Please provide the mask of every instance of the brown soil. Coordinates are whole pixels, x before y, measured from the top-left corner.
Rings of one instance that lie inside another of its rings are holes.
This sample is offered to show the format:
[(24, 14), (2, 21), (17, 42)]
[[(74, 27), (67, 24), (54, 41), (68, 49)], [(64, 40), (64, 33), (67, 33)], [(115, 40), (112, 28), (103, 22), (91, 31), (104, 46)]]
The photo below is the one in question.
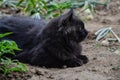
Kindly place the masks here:
[(49, 69), (37, 67), (32, 66), (28, 65), (29, 69), (29, 71), (25, 73), (16, 73), (10, 74), (6, 77), (0, 74), (0, 80), (120, 80), (120, 69), (115, 69), (112, 67), (120, 66), (120, 55), (113, 52), (109, 50), (112, 46), (112, 48), (120, 47), (120, 44), (117, 42), (113, 45), (105, 47), (106, 46), (98, 46), (95, 41), (93, 33), (99, 29), (107, 26), (111, 26), (112, 27), (114, 32), (120, 37), (120, 4), (120, 0), (112, 0), (112, 1), (109, 5), (109, 9), (105, 9), (105, 7), (101, 7), (101, 6), (98, 7), (96, 12), (95, 17), (93, 20), (86, 22), (86, 27), (92, 34), (90, 35), (88, 39), (87, 39), (82, 43), (83, 47), (83, 54), (87, 55), (89, 59), (89, 62), (85, 65), (78, 67), (72, 68), (58, 69), (52, 68), (54, 69)]

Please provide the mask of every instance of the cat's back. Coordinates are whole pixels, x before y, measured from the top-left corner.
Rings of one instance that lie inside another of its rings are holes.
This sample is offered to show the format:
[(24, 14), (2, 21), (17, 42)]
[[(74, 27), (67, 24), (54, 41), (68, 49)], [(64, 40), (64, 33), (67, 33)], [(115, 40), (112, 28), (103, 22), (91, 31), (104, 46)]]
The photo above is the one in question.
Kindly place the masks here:
[(21, 16), (13, 15), (15, 16), (5, 16), (1, 18), (0, 19), (0, 29), (4, 28), (3, 27), (9, 30), (9, 31), (13, 31), (17, 32), (21, 31), (24, 32), (25, 30), (25, 32), (33, 28), (38, 28), (35, 30), (38, 30), (44, 27), (46, 23), (45, 22), (44, 20), (40, 19), (34, 19), (29, 17)]
[(22, 48), (22, 46), (26, 46), (26, 44), (31, 43), (32, 45), (32, 41), (36, 36), (40, 31), (41, 33), (41, 31), (44, 27), (46, 24), (44, 20), (40, 19), (35, 19), (28, 17), (22, 16), (18, 16), (14, 15), (16, 16), (5, 16), (1, 18), (0, 19), (0, 33), (12, 32), (14, 33), (4, 38), (5, 39), (12, 40), (16, 41), (18, 45)]

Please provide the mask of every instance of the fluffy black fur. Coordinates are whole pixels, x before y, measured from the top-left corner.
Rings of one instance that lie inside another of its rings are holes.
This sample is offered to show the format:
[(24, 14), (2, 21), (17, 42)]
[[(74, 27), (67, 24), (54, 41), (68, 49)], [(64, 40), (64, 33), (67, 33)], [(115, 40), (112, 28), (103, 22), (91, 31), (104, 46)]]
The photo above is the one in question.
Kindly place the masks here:
[(14, 33), (4, 38), (5, 39), (14, 40), (22, 50), (18, 52), (15, 53), (17, 53), (15, 57), (17, 59), (22, 62), (27, 63), (34, 65), (40, 66), (51, 67), (61, 67), (64, 65), (66, 65), (68, 67), (73, 67), (80, 66), (88, 62), (88, 58), (84, 55), (81, 54), (82, 48), (80, 44), (79, 43), (85, 39), (88, 33), (84, 26), (84, 23), (79, 19), (75, 16), (73, 11), (72, 8), (69, 12), (57, 18), (52, 19), (49, 23), (46, 24), (43, 20), (36, 20), (26, 17), (22, 17), (14, 16), (4, 17), (0, 19), (0, 33), (11, 32), (13, 32)]

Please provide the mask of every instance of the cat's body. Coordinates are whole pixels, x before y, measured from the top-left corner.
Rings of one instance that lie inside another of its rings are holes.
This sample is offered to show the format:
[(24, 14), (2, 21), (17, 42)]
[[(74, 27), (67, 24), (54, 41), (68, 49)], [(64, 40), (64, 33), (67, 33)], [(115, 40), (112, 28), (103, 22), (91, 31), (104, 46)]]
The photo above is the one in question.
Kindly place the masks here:
[(87, 57), (81, 54), (82, 48), (80, 44), (79, 43), (84, 40), (88, 33), (84, 27), (84, 23), (75, 16), (74, 15), (72, 10), (69, 11), (69, 12), (57, 18), (53, 19), (47, 24), (44, 21), (40, 20), (34, 20), (30, 18), (13, 16), (14, 17), (4, 17), (1, 19), (0, 20), (0, 33), (11, 32), (13, 32), (14, 33), (4, 38), (5, 39), (13, 40), (16, 41), (19, 46), (22, 50), (23, 51), (18, 52), (15, 58), (22, 62), (29, 63), (33, 65), (49, 67), (61, 67), (65, 65), (69, 67), (81, 66), (83, 64), (88, 62), (88, 61)]

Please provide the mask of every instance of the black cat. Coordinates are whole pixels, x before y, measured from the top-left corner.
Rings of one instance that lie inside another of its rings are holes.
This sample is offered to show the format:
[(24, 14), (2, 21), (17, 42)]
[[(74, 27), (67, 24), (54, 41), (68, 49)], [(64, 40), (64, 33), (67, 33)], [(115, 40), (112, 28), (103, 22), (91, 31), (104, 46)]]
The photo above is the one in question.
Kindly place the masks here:
[(88, 58), (84, 55), (81, 54), (82, 48), (80, 44), (79, 43), (85, 39), (88, 33), (84, 26), (84, 23), (76, 16), (75, 16), (73, 11), (72, 8), (69, 12), (57, 18), (52, 19), (49, 23), (46, 24), (45, 21), (41, 20), (31, 19), (32, 18), (14, 16), (4, 17), (0, 19), (0, 33), (11, 32), (13, 32), (14, 33), (4, 38), (5, 39), (14, 40), (22, 50), (18, 52), (16, 52), (16, 54), (15, 58), (22, 62), (27, 63), (34, 65), (40, 66), (51, 67), (61, 67), (64, 65), (66, 65), (68, 67), (73, 67), (80, 66), (88, 62)]

